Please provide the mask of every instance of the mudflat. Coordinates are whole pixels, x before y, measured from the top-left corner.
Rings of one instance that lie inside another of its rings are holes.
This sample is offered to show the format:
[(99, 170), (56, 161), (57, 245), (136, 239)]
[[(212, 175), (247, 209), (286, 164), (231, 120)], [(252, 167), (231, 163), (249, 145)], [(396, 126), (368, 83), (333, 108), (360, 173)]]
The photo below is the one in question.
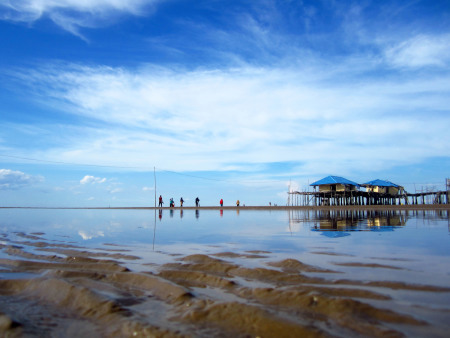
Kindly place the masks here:
[[(387, 229), (397, 229), (395, 233), (378, 231), (369, 218), (362, 226), (336, 224), (339, 231), (328, 232), (330, 221), (315, 218), (310, 226), (312, 214), (302, 214), (298, 224), (308, 224), (303, 236), (294, 237), (297, 253), (299, 248), (307, 251), (306, 255), (282, 255), (266, 250), (228, 250), (218, 245), (208, 244), (215, 232), (205, 233), (208, 249), (198, 249), (198, 253), (184, 251), (179, 246), (179, 253), (169, 251), (146, 255), (129, 241), (106, 242), (96, 247), (88, 244), (92, 234), (103, 235), (98, 229), (92, 232), (77, 230), (84, 240), (78, 241), (72, 236), (53, 237), (44, 231), (0, 230), (0, 336), (13, 337), (57, 336), (72, 337), (314, 337), (446, 337), (450, 329), (450, 285), (433, 279), (433, 275), (415, 279), (424, 265), (416, 264), (417, 257), (388, 255), (373, 251), (360, 256), (342, 248), (343, 238), (366, 238), (371, 242), (383, 235), (378, 243), (392, 239), (394, 234), (399, 238), (420, 238), (406, 231), (404, 223), (409, 216), (416, 228), (416, 214), (396, 213), (391, 210), (386, 214), (389, 218)], [(196, 213), (180, 215), (175, 227), (175, 217), (164, 215), (163, 222), (154, 220), (161, 232), (156, 236), (162, 241), (166, 232), (200, 230)], [(130, 224), (147, 224), (149, 213), (144, 213), (138, 222), (130, 219), (136, 210), (107, 216), (125, 228), (120, 237), (131, 231)], [(261, 225), (244, 230), (251, 233), (250, 240), (261, 232), (276, 242), (279, 232), (266, 232), (279, 224), (266, 226)], [(346, 226), (360, 231), (338, 239), (310, 235), (323, 230), (325, 234), (341, 234)], [(210, 229), (219, 224), (223, 214), (212, 211), (214, 218), (203, 212), (199, 219), (205, 221)], [(254, 221), (252, 217), (234, 212), (224, 215), (223, 219)], [(419, 235), (436, 233), (438, 228), (430, 224), (423, 211), (424, 229)], [(448, 212), (438, 213), (444, 234), (448, 237)], [(440, 266), (447, 270), (448, 250), (441, 239), (444, 260)], [(44, 230), (59, 224), (52, 215), (47, 228), (38, 223)], [(133, 231), (140, 235), (151, 233), (135, 225)], [(222, 226), (227, 233), (238, 230), (225, 222)], [(83, 219), (77, 212), (72, 214), (85, 221), (90, 220), (96, 212)], [(289, 237), (296, 225), (289, 219)], [(19, 221), (36, 219), (36, 212)], [(70, 221), (79, 229), (83, 222)], [(38, 211), (40, 217), (54, 213)], [(384, 246), (385, 250), (395, 250), (395, 246)], [(316, 264), (324, 259), (331, 264)], [(13, 230), (17, 223), (11, 223), (8, 228)], [(448, 276), (447, 272), (441, 270), (441, 276)], [(101, 218), (91, 224), (104, 222)], [(179, 241), (185, 233), (174, 238)]]
[[(407, 305), (396, 302), (391, 295), (392, 291), (398, 292), (449, 296), (450, 288), (394, 282), (364, 282), (326, 277), (335, 271), (319, 268), (294, 259), (269, 261), (270, 252), (256, 251), (242, 253), (224, 252), (209, 255), (199, 254), (176, 257), (173, 262), (158, 265), (148, 261), (152, 271), (133, 272), (127, 267), (127, 263), (139, 258), (128, 252), (114, 247), (107, 251), (91, 250), (73, 245), (46, 242), (44, 233), (21, 233), (22, 241), (12, 241), (4, 234), (0, 248), (10, 256), (0, 260), (1, 273), (0, 288), (0, 334), (9, 337), (53, 336), (186, 337), (190, 336), (201, 337), (290, 337), (363, 336), (377, 337), (428, 336), (444, 336), (448, 333), (450, 312), (430, 307), (409, 309)], [(264, 266), (252, 267), (244, 262), (266, 258)], [(382, 267), (396, 269), (394, 260)], [(374, 269), (381, 268), (377, 266), (365, 266)], [(354, 266), (364, 264), (356, 262)]]

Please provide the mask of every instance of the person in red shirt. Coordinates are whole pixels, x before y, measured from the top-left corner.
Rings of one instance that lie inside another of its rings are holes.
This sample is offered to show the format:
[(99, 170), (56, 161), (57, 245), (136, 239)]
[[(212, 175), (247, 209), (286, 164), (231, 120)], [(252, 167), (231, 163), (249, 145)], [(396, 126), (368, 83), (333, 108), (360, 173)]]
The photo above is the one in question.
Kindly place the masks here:
[(223, 204), (223, 199), (221, 199), (220, 201), (220, 205), (222, 208)]

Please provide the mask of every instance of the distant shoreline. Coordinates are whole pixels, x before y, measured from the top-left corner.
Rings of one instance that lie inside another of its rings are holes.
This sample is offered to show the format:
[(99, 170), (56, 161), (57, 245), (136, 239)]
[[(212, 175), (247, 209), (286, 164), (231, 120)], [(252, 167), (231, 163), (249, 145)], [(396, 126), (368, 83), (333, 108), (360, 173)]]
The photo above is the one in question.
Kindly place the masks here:
[(450, 210), (450, 204), (438, 204), (422, 205), (418, 204), (419, 205), (358, 205), (336, 206), (238, 206), (240, 207), (232, 206), (203, 206), (197, 207), (193, 206), (179, 207), (112, 207), (53, 207), (31, 206), (1, 206), (0, 209), (58, 209), (77, 210), (81, 209), (90, 210), (103, 210), (107, 209), (122, 210), (204, 210), (281, 210), (355, 210), (359, 211), (368, 210)]

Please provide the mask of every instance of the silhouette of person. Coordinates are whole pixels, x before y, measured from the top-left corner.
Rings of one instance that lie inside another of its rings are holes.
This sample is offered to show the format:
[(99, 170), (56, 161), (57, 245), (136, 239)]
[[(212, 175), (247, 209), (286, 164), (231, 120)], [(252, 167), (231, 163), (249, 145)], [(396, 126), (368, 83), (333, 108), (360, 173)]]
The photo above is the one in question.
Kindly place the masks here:
[(223, 199), (221, 199), (220, 201), (220, 205), (222, 208), (223, 204)]
[(196, 207), (199, 207), (199, 203), (200, 201), (198, 197), (195, 199)]
[(180, 207), (183, 207), (183, 203), (184, 201), (182, 197), (180, 199)]
[(159, 207), (162, 207), (163, 203), (164, 203), (163, 200), (162, 196), (160, 194), (159, 199)]

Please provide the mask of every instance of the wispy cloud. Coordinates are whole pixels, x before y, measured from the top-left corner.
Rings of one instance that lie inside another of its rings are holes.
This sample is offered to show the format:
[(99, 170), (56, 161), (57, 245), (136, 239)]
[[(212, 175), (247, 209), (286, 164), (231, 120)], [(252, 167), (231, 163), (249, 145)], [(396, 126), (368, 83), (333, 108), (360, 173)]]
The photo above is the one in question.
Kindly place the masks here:
[(80, 28), (92, 28), (111, 24), (112, 20), (121, 14), (142, 15), (149, 5), (154, 4), (158, 0), (135, 0), (131, 1), (105, 0), (91, 0), (87, 1), (71, 0), (0, 0), (0, 19), (10, 21), (33, 22), (43, 17), (47, 17), (60, 27), (78, 36), (84, 38), (80, 32)]
[(109, 188), (108, 190), (110, 194), (114, 194), (122, 192), (124, 190), (121, 188)]
[[(450, 74), (419, 74), (413, 77), (390, 74), (382, 78), (369, 76), (373, 68), (379, 67), (378, 63), (347, 61), (336, 66), (316, 60), (312, 63), (280, 68), (257, 68), (249, 66), (234, 69), (214, 70), (188, 70), (146, 66), (134, 71), (119, 68), (91, 67), (72, 65), (56, 65), (23, 75), (24, 83), (39, 85), (46, 98), (53, 97), (60, 110), (89, 119), (91, 131), (63, 149), (56, 144), (44, 153), (48, 159), (58, 158), (63, 161), (152, 168), (156, 166), (176, 170), (210, 170), (241, 169), (236, 163), (252, 164), (289, 161), (299, 161), (299, 169), (316, 172), (337, 165), (336, 172), (354, 166), (371, 169), (377, 166), (389, 166), (404, 162), (420, 161), (430, 156), (450, 156), (450, 150), (442, 145), (450, 143), (446, 127), (450, 122), (448, 114), (443, 114), (448, 108), (450, 94), (448, 85)], [(101, 179), (87, 176), (83, 180), (94, 183)]]
[(419, 35), (397, 44), (391, 47), (386, 50), (386, 57), (389, 62), (398, 67), (420, 67), (429, 66), (442, 67), (450, 65), (450, 34), (445, 34), (443, 35), (432, 36), (426, 35)]
[[(232, 170), (250, 171), (262, 163), (291, 162), (297, 164), (285, 170), (299, 175), (344, 173), (355, 168), (370, 170), (423, 161), (429, 157), (450, 156), (447, 127), (450, 123), (448, 111), (450, 92), (449, 54), (450, 38), (446, 33), (433, 34), (420, 23), (412, 33), (408, 19), (418, 8), (393, 4), (383, 6), (369, 2), (357, 5), (353, 2), (305, 2), (301, 5), (290, 2), (266, 1), (244, 6), (228, 5), (217, 10), (202, 2), (202, 12), (207, 6), (215, 16), (213, 21), (206, 15), (199, 21), (197, 14), (173, 18), (170, 24), (177, 26), (179, 34), (149, 34), (145, 41), (158, 41), (158, 50), (170, 50), (179, 63), (143, 64), (126, 67), (87, 66), (81, 63), (51, 63), (15, 73), (21, 96), (25, 92), (41, 104), (48, 104), (63, 116), (57, 124), (50, 121), (34, 129), (35, 135), (44, 135), (46, 148), (26, 149), (28, 156), (54, 161), (152, 169), (156, 167), (177, 171)], [(96, 25), (112, 13), (139, 14), (154, 1), (119, 2), (115, 1), (37, 1), (2, 2), (12, 19), (31, 22), (45, 15), (75, 34), (80, 28)], [(7, 130), (22, 135), (29, 125), (10, 123)], [(64, 139), (51, 139), (56, 128), (65, 130)], [(67, 114), (72, 114), (79, 125), (61, 122)], [(85, 176), (86, 183), (99, 183), (100, 178)], [(430, 65), (433, 71), (421, 71)], [(186, 62), (186, 58), (200, 62)]]
[(0, 190), (12, 190), (19, 189), (25, 187), (30, 186), (43, 181), (43, 178), (39, 176), (34, 176), (26, 174), (20, 171), (15, 171), (7, 169), (0, 169)]

